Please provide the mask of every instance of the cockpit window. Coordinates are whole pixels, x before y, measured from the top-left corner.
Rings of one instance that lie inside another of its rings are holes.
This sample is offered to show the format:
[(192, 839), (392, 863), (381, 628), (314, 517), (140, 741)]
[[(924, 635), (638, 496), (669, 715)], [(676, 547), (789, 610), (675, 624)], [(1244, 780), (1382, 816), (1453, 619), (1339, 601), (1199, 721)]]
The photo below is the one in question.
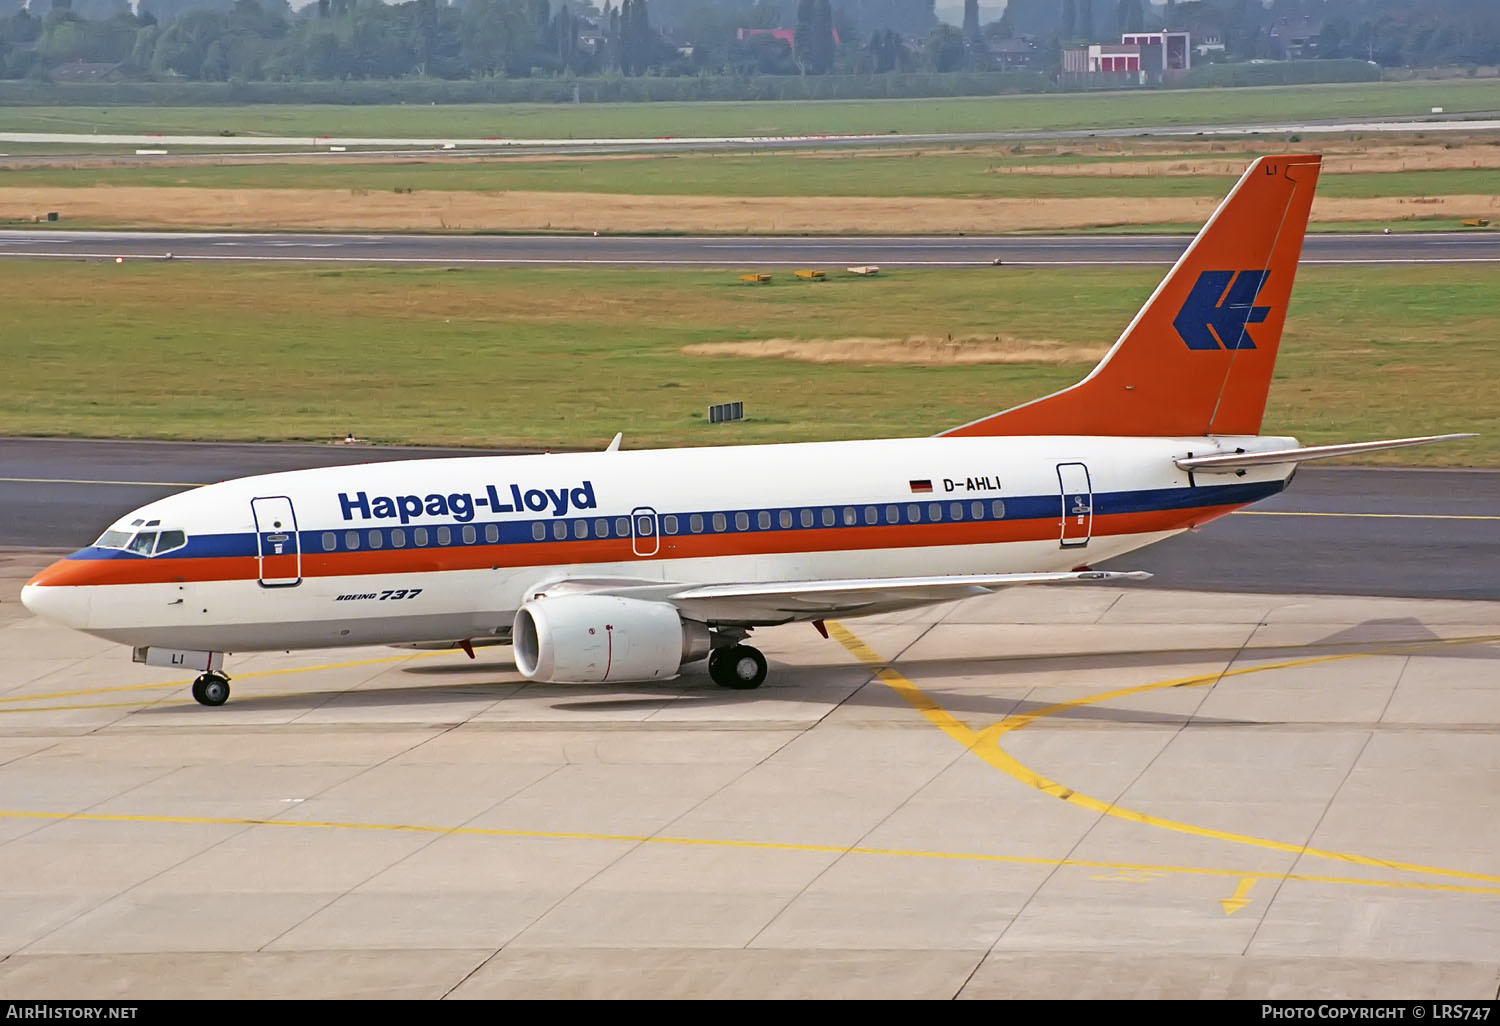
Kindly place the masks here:
[(182, 548), (186, 545), (186, 536), (184, 531), (171, 530), (160, 532), (154, 554), (159, 555)]
[(185, 532), (178, 530), (132, 532), (127, 530), (108, 530), (97, 539), (93, 546), (101, 548), (122, 550), (145, 556), (159, 555), (185, 547), (188, 541)]

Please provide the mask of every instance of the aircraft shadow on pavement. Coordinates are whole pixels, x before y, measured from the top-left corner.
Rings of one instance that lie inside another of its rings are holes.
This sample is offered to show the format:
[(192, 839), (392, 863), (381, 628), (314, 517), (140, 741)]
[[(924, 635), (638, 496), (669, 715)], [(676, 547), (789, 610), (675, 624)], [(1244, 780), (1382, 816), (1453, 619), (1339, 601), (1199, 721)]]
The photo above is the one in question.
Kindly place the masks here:
[[(990, 678), (997, 688), (1019, 689), (1055, 685), (1058, 681), (1034, 682), (1027, 679), (1033, 673), (1120, 671), (1142, 669), (1141, 679), (1097, 684), (1098, 691), (1149, 684), (1187, 668), (1232, 661), (1242, 665), (1371, 652), (1500, 661), (1500, 646), (1492, 642), (1446, 642), (1418, 619), (1407, 617), (1366, 620), (1307, 644), (1245, 649), (1231, 646), (1064, 654), (1002, 652), (990, 657), (957, 656), (891, 660), (888, 664), (913, 682), (951, 714), (996, 720), (1054, 707), (1050, 719), (1148, 724), (1218, 723), (1227, 725), (1244, 722), (1095, 704), (1055, 708), (1058, 700), (1030, 701), (1017, 694), (985, 694), (951, 685), (953, 678)], [(397, 672), (416, 676), (503, 675), (500, 679), (332, 690), (315, 688), (264, 695), (238, 694), (227, 709), (304, 712), (406, 707), (433, 709), (515, 699), (547, 700), (548, 709), (582, 715), (689, 704), (696, 708), (745, 708), (760, 700), (826, 705), (832, 700), (846, 708), (891, 708), (905, 703), (894, 691), (872, 685), (876, 667), (846, 661), (787, 664), (774, 661), (771, 680), (760, 690), (744, 692), (723, 689), (710, 680), (700, 664), (671, 681), (612, 684), (552, 684), (521, 680), (509, 660), (487, 662), (482, 658), (474, 663), (407, 665)], [(198, 713), (197, 705), (175, 703), (141, 710), (135, 715), (183, 716)], [(850, 692), (839, 699), (829, 692)]]

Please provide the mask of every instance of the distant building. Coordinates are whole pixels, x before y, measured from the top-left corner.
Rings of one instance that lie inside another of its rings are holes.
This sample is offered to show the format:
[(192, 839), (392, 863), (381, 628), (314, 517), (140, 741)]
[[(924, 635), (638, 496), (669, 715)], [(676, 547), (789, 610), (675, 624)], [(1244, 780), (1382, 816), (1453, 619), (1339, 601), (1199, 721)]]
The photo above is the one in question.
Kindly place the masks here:
[(1187, 72), (1191, 66), (1191, 40), (1188, 31), (1164, 31), (1156, 32), (1127, 33), (1121, 36), (1121, 43), (1141, 46), (1143, 53), (1153, 48), (1159, 51), (1156, 62), (1164, 75), (1170, 77), (1172, 72)]
[(123, 77), (120, 71), (122, 66), (118, 63), (86, 62), (80, 60), (56, 66), (50, 74), (53, 81), (70, 83), (87, 82), (118, 81)]
[[(757, 29), (749, 28), (736, 28), (736, 39), (740, 42), (756, 36), (769, 36), (783, 41), (795, 50), (795, 29), (790, 28)], [(833, 30), (833, 39), (836, 46), (842, 44), (836, 26)]]
[(1209, 58), (1216, 55), (1222, 55), (1226, 48), (1220, 32), (1210, 32), (1201, 36), (1198, 42), (1193, 45), (1192, 50), (1201, 58)]
[(1068, 47), (1063, 50), (1063, 73), (1077, 75), (1137, 73), (1141, 70), (1141, 47), (1136, 44), (1126, 44), (1100, 43)]
[(1312, 59), (1318, 57), (1318, 45), (1323, 23), (1306, 18), (1296, 18), (1277, 22), (1270, 30), (1270, 41), (1272, 54), (1284, 60)]
[(1031, 40), (1020, 38), (1011, 38), (999, 40), (989, 44), (989, 52), (996, 67), (1000, 70), (1024, 70), (1033, 67), (1036, 61), (1037, 47)]

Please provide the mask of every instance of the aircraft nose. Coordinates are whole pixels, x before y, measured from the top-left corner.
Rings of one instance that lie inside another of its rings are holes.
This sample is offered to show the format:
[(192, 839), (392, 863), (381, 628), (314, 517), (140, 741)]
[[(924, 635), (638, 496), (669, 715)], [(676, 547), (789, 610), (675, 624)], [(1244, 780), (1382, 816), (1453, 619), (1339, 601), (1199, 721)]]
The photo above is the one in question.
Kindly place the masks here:
[(73, 628), (82, 628), (88, 623), (90, 602), (89, 589), (74, 585), (64, 585), (48, 582), (59, 577), (57, 570), (67, 561), (61, 561), (38, 574), (21, 589), (21, 601), (24, 607), (36, 615)]

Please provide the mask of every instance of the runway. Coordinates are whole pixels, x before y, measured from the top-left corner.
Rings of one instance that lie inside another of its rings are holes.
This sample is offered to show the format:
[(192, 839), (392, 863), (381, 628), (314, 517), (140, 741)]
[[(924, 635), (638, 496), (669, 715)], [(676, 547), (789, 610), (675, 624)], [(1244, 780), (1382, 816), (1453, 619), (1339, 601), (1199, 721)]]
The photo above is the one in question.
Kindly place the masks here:
[(1360, 120), (1330, 120), (1140, 126), (1052, 130), (1006, 130), (982, 132), (849, 134), (839, 133), (768, 136), (677, 136), (574, 138), (516, 138), (448, 136), (428, 137), (280, 136), (261, 134), (232, 136), (152, 133), (139, 134), (31, 132), (0, 132), (0, 144), (152, 147), (153, 156), (169, 147), (231, 151), (272, 147), (342, 151), (348, 148), (440, 152), (460, 150), (468, 154), (523, 152), (564, 153), (821, 148), (900, 145), (958, 145), (989, 142), (1039, 141), (1063, 139), (1314, 134), (1487, 132), (1500, 129), (1500, 120), (1458, 114), (1438, 117), (1379, 117)]
[[(1157, 236), (761, 237), (337, 234), (0, 230), (0, 257), (90, 260), (185, 260), (249, 262), (529, 266), (689, 266), (746, 268), (786, 267), (839, 268), (872, 264), (884, 268), (1011, 266), (1171, 265), (1185, 249), (1192, 236)], [(1472, 233), (1308, 234), (1302, 264), (1459, 264), (1500, 262), (1500, 232), (1476, 231)]]
[[(1158, 576), (1139, 588), (1192, 589), (1219, 592), (1333, 594), (1500, 600), (1500, 472), (1301, 468), (1288, 492), (1203, 528), (1116, 561), (1117, 568), (1144, 569)], [(480, 454), (473, 450), (405, 449), (331, 445), (298, 446), (0, 438), (0, 547), (74, 549), (88, 543), (117, 517), (142, 504), (197, 484), (272, 471), (394, 459)]]

